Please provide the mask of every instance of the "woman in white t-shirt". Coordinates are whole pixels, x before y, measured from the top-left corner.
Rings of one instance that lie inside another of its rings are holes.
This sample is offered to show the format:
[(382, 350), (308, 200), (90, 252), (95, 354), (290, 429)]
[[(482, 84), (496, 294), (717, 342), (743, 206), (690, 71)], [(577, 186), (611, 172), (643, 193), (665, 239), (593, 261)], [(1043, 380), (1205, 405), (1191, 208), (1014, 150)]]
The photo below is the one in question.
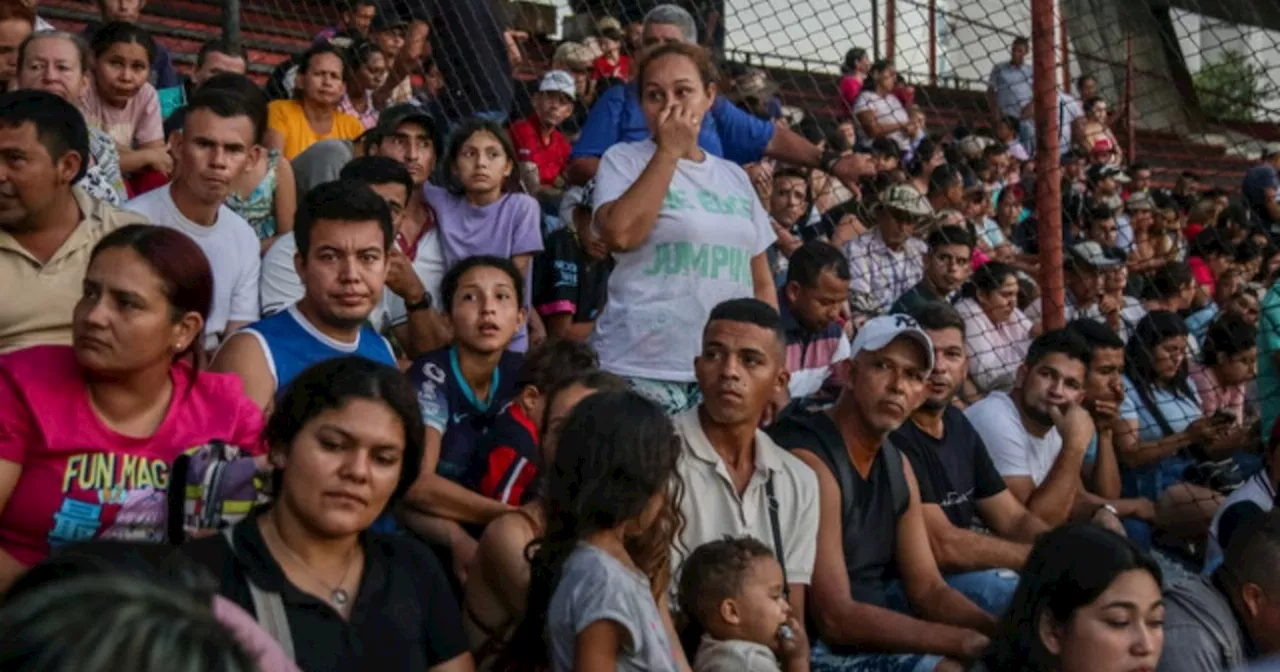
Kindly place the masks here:
[(636, 67), (636, 80), (652, 139), (614, 145), (602, 157), (594, 191), (594, 225), (617, 263), (609, 278), (607, 306), (595, 326), (591, 342), (600, 354), (602, 368), (627, 378), (636, 389), (674, 413), (693, 407), (700, 401), (692, 363), (699, 352), (700, 334), (713, 307), (726, 300), (754, 296), (776, 306), (776, 293), (765, 253), (775, 239), (768, 215), (741, 167), (703, 151), (698, 145), (699, 127), (716, 94), (715, 79), (707, 53), (697, 46), (669, 43), (658, 48)]
[(860, 136), (872, 139), (886, 138), (894, 140), (904, 152), (911, 150), (912, 140), (921, 129), (911, 120), (911, 116), (902, 103), (892, 92), (897, 79), (896, 69), (887, 61), (882, 60), (873, 64), (853, 109), (854, 116), (861, 128)]

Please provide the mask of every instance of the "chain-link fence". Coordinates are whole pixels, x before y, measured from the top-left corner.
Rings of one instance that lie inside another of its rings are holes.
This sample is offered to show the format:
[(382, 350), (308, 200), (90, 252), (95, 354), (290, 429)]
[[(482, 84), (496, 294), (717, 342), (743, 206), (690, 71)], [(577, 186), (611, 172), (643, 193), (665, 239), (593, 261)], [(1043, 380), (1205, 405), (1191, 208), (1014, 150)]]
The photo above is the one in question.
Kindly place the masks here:
[[(1221, 495), (1237, 484), (1227, 463), (1258, 469), (1259, 413), (1267, 417), (1276, 375), (1266, 344), (1279, 336), (1260, 308), (1279, 258), (1270, 222), (1280, 222), (1271, 171), (1257, 173), (1242, 191), (1245, 173), (1280, 134), (1280, 94), (1270, 68), (1280, 57), (1280, 2), (1060, 0), (1044, 3), (1034, 42), (1030, 0), (810, 0), (684, 0), (704, 43), (717, 52), (722, 68), (721, 93), (754, 115), (771, 119), (819, 145), (876, 156), (878, 174), (846, 188), (816, 172), (809, 177), (805, 217), (860, 231), (878, 224), (873, 204), (895, 183), (913, 183), (954, 225), (967, 226), (978, 243), (974, 255), (1009, 266), (1007, 271), (980, 273), (972, 298), (959, 302), (970, 332), (971, 381), (979, 394), (1013, 387), (1043, 311), (1037, 296), (1062, 290), (1067, 317), (1092, 317), (1128, 341), (1127, 390), (1103, 405), (1122, 406), (1135, 431), (1119, 450), (1125, 496), (1162, 498), (1172, 482), (1197, 486), (1176, 491), (1180, 510), (1161, 508), (1166, 533), (1202, 532)], [(408, 96), (452, 118), (478, 112), (516, 120), (528, 114), (537, 81), (551, 67), (578, 69), (590, 83), (579, 85), (579, 108), (563, 129), (571, 135), (581, 131), (591, 104), (613, 79), (628, 80), (627, 59), (637, 57), (644, 43), (638, 24), (653, 0), (566, 0), (485, 4), (484, 0), (401, 0), (376, 7), (297, 0), (240, 0), (239, 30), (254, 77), (266, 82), (324, 31), (369, 33), (388, 55), (393, 76), (407, 76)], [(224, 23), (219, 7), (193, 0), (154, 0), (142, 20), (189, 70), (200, 44)], [(1061, 121), (1061, 157), (1034, 161), (1045, 126), (1035, 107), (1041, 92)], [(97, 8), (69, 0), (45, 0), (40, 11), (74, 29), (93, 18)], [(1236, 453), (1213, 443), (1199, 420), (1226, 415), (1243, 427)], [(936, 249), (918, 253), (912, 282), (923, 280)], [(1263, 329), (1261, 354), (1238, 336), (1256, 325)], [(998, 303), (1007, 280), (1018, 287), (1014, 308)], [(1261, 389), (1246, 371), (1255, 355), (1264, 361)], [(1061, 218), (1061, 232), (1044, 241), (1044, 224)], [(854, 277), (874, 294), (884, 286), (874, 277)], [(775, 183), (765, 179), (759, 194), (770, 207)], [(938, 179), (933, 167), (946, 163), (954, 174)], [(775, 180), (785, 166), (764, 161)], [(922, 248), (932, 227), (925, 226), (916, 239)]]

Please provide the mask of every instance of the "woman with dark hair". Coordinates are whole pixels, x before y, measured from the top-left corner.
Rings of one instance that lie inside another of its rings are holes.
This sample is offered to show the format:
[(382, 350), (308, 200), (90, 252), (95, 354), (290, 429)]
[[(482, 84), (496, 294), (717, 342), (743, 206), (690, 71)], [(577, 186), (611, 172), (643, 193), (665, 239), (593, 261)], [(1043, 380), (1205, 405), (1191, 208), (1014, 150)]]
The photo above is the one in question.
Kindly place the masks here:
[(95, 32), (91, 44), (94, 60), (94, 71), (88, 87), (78, 102), (88, 124), (110, 134), (118, 147), (121, 173), (129, 174), (146, 169), (152, 169), (167, 174), (172, 171), (173, 163), (165, 145), (158, 92), (148, 81), (148, 74), (156, 53), (156, 46), (153, 38), (147, 31), (133, 24), (116, 21), (107, 24)]
[(106, 235), (94, 249), (85, 275), (83, 295), (74, 308), (72, 346), (37, 346), (0, 356), (0, 551), (0, 590), (59, 545), (94, 538), (160, 542), (164, 540), (168, 468), (182, 452), (217, 440), (256, 453), (263, 424), (261, 411), (246, 397), (236, 376), (200, 372), (204, 357), (201, 335), (213, 296), (211, 268), (198, 246), (182, 233), (162, 227), (130, 225)]
[[(546, 526), (533, 551), (526, 611), (494, 669), (514, 671), (553, 670), (662, 670), (687, 669), (666, 604), (671, 547), (679, 536), (684, 521), (678, 505), (682, 487), (675, 467), (682, 446), (671, 422), (657, 405), (632, 391), (598, 393), (578, 403), (559, 433), (544, 506)], [(612, 418), (628, 418), (626, 423), (614, 422)]]
[(871, 65), (866, 78), (866, 82), (853, 106), (853, 114), (860, 127), (859, 136), (869, 140), (884, 138), (894, 141), (903, 153), (911, 151), (912, 143), (920, 129), (894, 91), (898, 81), (896, 68), (888, 61), (881, 60)]
[(969, 377), (978, 390), (984, 394), (994, 390), (1007, 391), (1012, 388), (1017, 370), (1027, 356), (1033, 336), (1033, 323), (1018, 307), (1019, 286), (1016, 271), (1012, 266), (999, 262), (988, 262), (974, 272), (970, 283), (964, 289), (965, 297), (955, 307), (965, 321), (965, 342), (969, 360)]
[(847, 106), (851, 109), (864, 85), (865, 79), (871, 67), (872, 62), (865, 48), (854, 47), (847, 51), (841, 69), (841, 77), (839, 83), (841, 96)]
[(1231, 413), (1235, 426), (1242, 426), (1246, 422), (1245, 386), (1257, 376), (1257, 328), (1240, 315), (1224, 311), (1209, 327), (1201, 346), (1201, 361), (1190, 363), (1189, 372), (1201, 399), (1201, 410), (1207, 417), (1219, 412)]
[(339, 103), (339, 110), (358, 119), (365, 129), (372, 129), (377, 125), (380, 109), (375, 103), (374, 93), (384, 85), (388, 77), (390, 63), (385, 53), (376, 43), (369, 41), (356, 41), (346, 51), (346, 66), (344, 70), (345, 91)]
[(1206, 416), (1202, 413), (1200, 396), (1189, 376), (1188, 359), (1188, 331), (1182, 319), (1175, 313), (1158, 310), (1151, 312), (1139, 322), (1126, 345), (1125, 360), (1126, 397), (1120, 408), (1122, 422), (1116, 429), (1115, 449), (1122, 463), (1122, 493), (1124, 497), (1145, 497), (1163, 506), (1162, 527), (1180, 536), (1192, 538), (1204, 533), (1222, 498), (1207, 486), (1184, 482), (1187, 469), (1210, 456), (1225, 457), (1221, 439), (1233, 422), (1233, 418), (1218, 414)]
[(264, 435), (271, 463), (273, 501), (222, 534), (188, 543), (181, 551), (213, 572), (220, 580), (220, 593), (254, 615), (304, 670), (429, 670), (437, 672), (463, 672), (474, 669), (461, 628), (461, 619), (441, 565), (425, 546), (410, 537), (385, 535), (367, 531), (377, 518), (394, 506), (416, 479), (423, 459), (424, 430), (414, 389), (397, 370), (355, 356), (330, 360), (307, 370), (294, 380), (272, 415)]
[[(523, 615), (530, 579), (529, 552), (531, 543), (545, 531), (545, 504), (540, 493), (546, 490), (545, 472), (540, 469), (540, 475), (522, 507), (491, 522), (480, 539), (472, 569), (465, 584), (464, 609), (468, 636), (479, 667), (484, 668), (504, 646), (513, 627)], [(553, 464), (555, 459), (555, 442), (567, 418), (581, 401), (601, 392), (619, 392), (628, 389), (624, 380), (608, 372), (592, 370), (564, 380), (547, 392), (542, 428), (542, 464)]]
[(292, 99), (272, 101), (269, 106), (268, 124), (269, 128), (265, 139), (267, 148), (280, 150), (286, 159), (291, 160), (317, 142), (329, 139), (353, 140), (364, 133), (364, 127), (357, 118), (340, 110), (339, 105), (345, 90), (344, 78), (345, 64), (340, 52), (333, 46), (322, 44), (311, 48), (301, 58), (296, 80), (296, 88)]
[(1162, 572), (1158, 565), (1130, 541), (1106, 529), (1089, 525), (1070, 525), (1047, 532), (1038, 539), (1027, 560), (1010, 608), (1004, 615), (999, 634), (974, 672), (1125, 672), (1155, 669), (1163, 646), (1164, 605), (1161, 592)]
[(777, 306), (776, 289), (766, 253), (776, 238), (768, 215), (744, 169), (701, 149), (696, 141), (706, 111), (712, 108), (717, 93), (715, 72), (706, 51), (685, 43), (669, 43), (650, 50), (637, 67), (636, 81), (651, 139), (615, 144), (603, 155), (596, 178), (593, 225), (617, 261), (608, 281), (607, 307), (596, 324), (590, 341), (599, 353), (602, 368), (624, 376), (638, 390), (674, 414), (697, 405), (700, 394), (692, 367), (699, 343), (689, 336), (701, 332), (713, 307), (728, 299), (755, 297)]

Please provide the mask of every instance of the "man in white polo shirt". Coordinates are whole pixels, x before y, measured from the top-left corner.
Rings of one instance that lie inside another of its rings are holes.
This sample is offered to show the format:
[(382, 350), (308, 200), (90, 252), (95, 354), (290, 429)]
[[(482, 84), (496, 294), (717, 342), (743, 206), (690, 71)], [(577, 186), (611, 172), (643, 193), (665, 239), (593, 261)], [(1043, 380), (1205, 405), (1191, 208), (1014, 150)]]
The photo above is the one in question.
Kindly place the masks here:
[(773, 549), (782, 564), (794, 613), (804, 614), (804, 594), (814, 567), (818, 526), (818, 480), (812, 469), (774, 443), (758, 426), (765, 407), (776, 394), (786, 389), (789, 377), (785, 364), (785, 340), (781, 318), (774, 308), (752, 297), (723, 302), (713, 309), (703, 335), (702, 351), (695, 361), (695, 372), (703, 398), (702, 404), (674, 418), (685, 447), (677, 467), (684, 484), (681, 508), (687, 522), (678, 548), (672, 559), (677, 572), (686, 554), (702, 544), (729, 536), (753, 536)]

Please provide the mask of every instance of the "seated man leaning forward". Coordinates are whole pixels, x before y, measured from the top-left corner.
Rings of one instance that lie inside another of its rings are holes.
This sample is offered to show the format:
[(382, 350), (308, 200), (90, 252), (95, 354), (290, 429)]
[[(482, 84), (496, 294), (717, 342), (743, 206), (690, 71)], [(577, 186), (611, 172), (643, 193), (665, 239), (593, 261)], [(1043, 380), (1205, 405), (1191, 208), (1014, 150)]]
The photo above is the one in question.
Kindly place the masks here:
[[(809, 612), (816, 624), (818, 639), (813, 646), (812, 669), (816, 672), (868, 669), (912, 672), (964, 670), (961, 661), (975, 661), (989, 644), (987, 635), (995, 629), (997, 620), (946, 583), (935, 561), (924, 521), (918, 483), (911, 465), (886, 437), (910, 416), (924, 397), (925, 382), (934, 366), (933, 346), (927, 334), (907, 315), (890, 315), (873, 318), (862, 327), (852, 346), (852, 358), (840, 366), (847, 367), (846, 384), (832, 410), (785, 417), (771, 432), (776, 442), (804, 461), (818, 476), (820, 521)], [(889, 583), (899, 578), (913, 615), (894, 610), (889, 595)]]

